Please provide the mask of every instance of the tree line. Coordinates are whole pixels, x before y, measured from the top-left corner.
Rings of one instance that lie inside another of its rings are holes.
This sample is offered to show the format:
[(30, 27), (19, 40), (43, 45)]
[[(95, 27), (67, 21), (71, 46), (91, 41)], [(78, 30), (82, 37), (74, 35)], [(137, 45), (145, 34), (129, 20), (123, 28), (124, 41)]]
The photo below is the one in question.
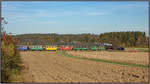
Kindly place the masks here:
[(24, 45), (37, 45), (50, 44), (69, 43), (67, 44), (71, 43), (75, 44), (80, 43), (80, 44), (95, 43), (109, 43), (115, 45), (117, 45), (125, 47), (148, 47), (148, 37), (147, 37), (145, 32), (133, 31), (129, 31), (125, 32), (110, 32), (99, 34), (92, 34), (88, 33), (84, 34), (57, 34), (53, 33), (49, 34), (28, 34), (14, 35), (14, 37), (15, 37), (19, 40), (19, 44)]

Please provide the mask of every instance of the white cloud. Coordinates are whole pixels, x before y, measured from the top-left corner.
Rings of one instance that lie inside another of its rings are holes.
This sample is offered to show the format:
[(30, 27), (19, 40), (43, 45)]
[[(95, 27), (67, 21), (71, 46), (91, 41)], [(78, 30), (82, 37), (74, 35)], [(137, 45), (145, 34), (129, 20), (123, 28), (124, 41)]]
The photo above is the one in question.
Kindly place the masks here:
[(139, 3), (132, 3), (128, 4), (121, 4), (115, 5), (117, 4), (113, 5), (105, 5), (106, 7), (117, 8), (133, 8), (131, 7), (135, 8), (146, 7), (148, 7), (148, 2), (147, 4)]
[(56, 17), (69, 16), (75, 16), (73, 15), (77, 16), (75, 15), (89, 16), (97, 16), (106, 15), (110, 15), (110, 13), (101, 12), (95, 11), (96, 12), (90, 11), (92, 12), (86, 11), (48, 11), (40, 10), (36, 10), (33, 16), (36, 17)]
[(91, 16), (98, 16), (105, 15), (109, 15), (109, 13), (99, 12), (89, 12), (88, 15)]
[(51, 10), (53, 11), (49, 10), (51, 11), (47, 10), (35, 10), (34, 13), (35, 11), (34, 16), (37, 17), (58, 17), (65, 16), (76, 15), (80, 15), (81, 14), (80, 11), (55, 11)]
[(8, 11), (15, 11), (20, 9), (17, 9), (21, 7), (25, 5), (15, 3), (3, 2), (2, 4), (2, 8), (5, 12), (5, 10)]
[(124, 8), (128, 8), (135, 7), (133, 8), (138, 7), (148, 7), (148, 3), (147, 5), (139, 4), (128, 4), (124, 5), (119, 5), (119, 7)]
[(52, 21), (42, 21), (38, 23), (42, 24), (60, 24), (60, 22)]
[(18, 8), (14, 5), (10, 5), (6, 3), (3, 3), (2, 6), (2, 10), (6, 11), (4, 10), (8, 11), (12, 10), (16, 10)]

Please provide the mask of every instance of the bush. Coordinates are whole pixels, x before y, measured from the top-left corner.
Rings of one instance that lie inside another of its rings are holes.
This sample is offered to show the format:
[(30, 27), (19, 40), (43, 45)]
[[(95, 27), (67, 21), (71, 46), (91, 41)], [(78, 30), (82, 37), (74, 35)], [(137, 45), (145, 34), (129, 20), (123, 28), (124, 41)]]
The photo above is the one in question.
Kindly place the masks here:
[(21, 65), (21, 61), (20, 57), (19, 52), (16, 48), (17, 43), (17, 39), (12, 37), (12, 36), (5, 33), (2, 33), (1, 44), (1, 50), (2, 54), (1, 55), (2, 59), (1, 57), (2, 61), (1, 60), (2, 68), (1, 67), (2, 74), (2, 82), (12, 82), (14, 78), (15, 74), (17, 76), (19, 73), (20, 75), (21, 68), (20, 63)]

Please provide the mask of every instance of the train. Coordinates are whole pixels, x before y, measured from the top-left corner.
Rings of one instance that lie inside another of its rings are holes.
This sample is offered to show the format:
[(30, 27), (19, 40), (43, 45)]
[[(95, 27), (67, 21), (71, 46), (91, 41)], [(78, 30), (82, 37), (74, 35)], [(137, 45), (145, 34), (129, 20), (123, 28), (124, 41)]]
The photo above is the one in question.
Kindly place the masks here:
[(17, 49), (21, 51), (29, 51), (27, 50), (36, 51), (55, 51), (60, 50), (64, 51), (68, 50), (66, 51), (73, 50), (77, 51), (80, 50), (85, 50), (86, 51), (87, 50), (96, 51), (111, 50), (124, 50), (124, 48), (122, 47), (117, 46), (107, 45), (98, 46), (94, 45), (89, 47), (81, 47), (79, 46), (77, 47), (69, 45), (55, 46), (57, 45), (33, 45), (29, 46), (25, 45), (17, 45)]

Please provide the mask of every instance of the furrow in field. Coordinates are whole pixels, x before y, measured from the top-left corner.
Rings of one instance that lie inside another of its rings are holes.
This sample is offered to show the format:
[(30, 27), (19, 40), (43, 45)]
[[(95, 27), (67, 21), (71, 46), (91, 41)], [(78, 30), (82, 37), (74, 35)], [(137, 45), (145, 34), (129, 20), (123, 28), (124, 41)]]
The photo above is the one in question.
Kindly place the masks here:
[(127, 66), (111, 64), (107, 63), (95, 62), (86, 60), (82, 60), (71, 58), (66, 57), (59, 55), (56, 54), (56, 52), (44, 51), (29, 51), (25, 52), (21, 52), (21, 54), (23, 62), (27, 68), (23, 71), (26, 71), (21, 74), (23, 74), (24, 82), (148, 82), (148, 69), (146, 68), (142, 68)]

